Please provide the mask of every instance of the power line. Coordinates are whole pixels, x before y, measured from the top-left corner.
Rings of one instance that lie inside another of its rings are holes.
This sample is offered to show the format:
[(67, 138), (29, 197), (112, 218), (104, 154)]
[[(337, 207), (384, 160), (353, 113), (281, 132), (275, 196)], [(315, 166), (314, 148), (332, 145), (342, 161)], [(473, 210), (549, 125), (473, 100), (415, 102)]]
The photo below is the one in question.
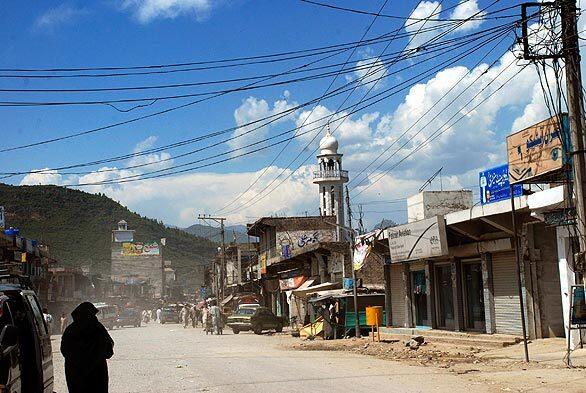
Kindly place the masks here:
[[(124, 183), (137, 181), (168, 176), (174, 174), (183, 173), (207, 167), (232, 160), (258, 152), (279, 144), (285, 143), (288, 139), (284, 139), (268, 146), (263, 146), (253, 150), (239, 154), (235, 156), (190, 168), (154, 175), (152, 171), (146, 174), (139, 174), (111, 180), (78, 184), (72, 184), (68, 186), (77, 187)], [(336, 121), (347, 117), (389, 97), (411, 86), (409, 85), (400, 90), (384, 95), (373, 103), (368, 104), (354, 110), (335, 120)], [(235, 151), (229, 151), (214, 156), (196, 161), (199, 162), (234, 152)], [(424, 79), (429, 74), (434, 72), (434, 69), (430, 69), (414, 83)], [(451, 63), (453, 64), (472, 52), (456, 57)], [(155, 172), (162, 172), (169, 171), (179, 166), (157, 171)], [(241, 149), (265, 142), (261, 141), (248, 145)], [(447, 62), (445, 62), (433, 68), (441, 68)], [(305, 132), (310, 132), (314, 129), (312, 129)], [(379, 93), (375, 96), (378, 96), (382, 93)], [(180, 166), (186, 166), (185, 163)], [(479, 46), (474, 49), (478, 50)], [(275, 187), (270, 192), (274, 191)], [(403, 81), (401, 84), (405, 84)]]
[[(311, 81), (317, 79), (327, 78), (333, 75), (338, 76), (342, 73), (351, 73), (373, 67), (371, 66), (383, 60), (380, 58), (375, 58), (372, 62), (363, 64), (352, 68), (346, 68), (347, 60), (339, 71), (330, 71), (323, 73), (286, 80), (262, 84), (256, 84), (243, 87), (184, 94), (117, 99), (99, 100), (52, 101), (0, 101), (0, 107), (31, 107), (54, 106), (89, 105), (99, 105), (133, 103), (150, 101), (154, 102), (215, 95), (223, 95), (236, 92), (240, 92), (260, 89), (270, 87), (282, 86), (287, 84)], [(192, 83), (168, 85), (133, 87), (121, 88), (123, 89), (140, 90), (152, 88), (165, 88), (170, 86), (179, 87), (187, 87), (199, 84), (204, 84), (208, 82), (199, 82), (197, 83)], [(271, 75), (257, 76), (252, 78), (252, 80), (265, 79), (273, 79), (281, 74), (269, 74)], [(80, 92), (85, 91), (109, 91), (110, 87), (101, 89), (79, 89), (74, 91)], [(426, 47), (426, 52), (420, 52), (417, 50), (412, 51), (416, 56), (425, 55), (429, 52)], [(402, 56), (395, 56), (394, 61), (398, 60), (405, 56), (402, 50)], [(44, 92), (59, 91), (54, 89), (49, 89)], [(239, 78), (244, 81), (248, 78)], [(393, 41), (389, 41), (387, 46)]]
[[(379, 181), (389, 172), (410, 156), (410, 155), (424, 146), (420, 145), (420, 147), (416, 148), (413, 152), (402, 159), (388, 170), (382, 173), (375, 181), (370, 183), (367, 187), (360, 191), (356, 196), (359, 195), (367, 189), (371, 187)], [(470, 100), (464, 105), (461, 107), (463, 108), (470, 103), (492, 83), (499, 76), (515, 62), (515, 59), (494, 78)], [(437, 130), (429, 136), (425, 142), (425, 146), (429, 142), (432, 135), (436, 134), (431, 140), (435, 139), (446, 130), (440, 131), (444, 126), (456, 116), (459, 112), (456, 112)], [(390, 156), (378, 165), (375, 171), (379, 169), (410, 141), (406, 141)], [(502, 88), (507, 83), (512, 79), (512, 77), (488, 96), (472, 109), (474, 109), (484, 102)], [(414, 135), (409, 139), (411, 139), (417, 135), (435, 119), (439, 116), (437, 115), (431, 120)], [(491, 68), (496, 64), (496, 59), (489, 67), (489, 68), (482, 73), (473, 83), (474, 83)], [(513, 76), (518, 75), (521, 71), (525, 69), (528, 64), (526, 64), (518, 73)], [(461, 120), (464, 116), (458, 118), (452, 126)], [(354, 189), (360, 186), (361, 181)], [(363, 181), (369, 178), (367, 176)], [(460, 93), (459, 97), (463, 93)]]
[[(310, 0), (300, 0), (298, 1), (330, 9), (364, 15), (374, 15), (374, 13), (368, 11), (338, 6), (326, 3)], [(514, 18), (518, 15), (505, 15), (503, 16), (498, 16), (494, 17), (488, 16), (481, 16), (469, 19), (449, 18), (434, 18), (433, 21), (453, 21), (458, 22), (462, 21), (495, 19)], [(426, 19), (424, 18), (404, 17), (395, 15), (384, 14), (380, 14), (380, 17), (393, 19), (419, 21), (423, 21)], [(442, 10), (437, 14), (444, 12), (470, 0), (460, 1), (457, 5)], [(488, 15), (493, 14), (497, 12), (501, 12), (516, 7), (515, 5), (511, 7), (508, 7), (502, 10), (486, 14)]]
[[(252, 198), (248, 201), (241, 205), (238, 209), (241, 209), (245, 207), (249, 207), (259, 202), (268, 196), (287, 180), (294, 173), (312, 156), (310, 155), (293, 171), (292, 171), (282, 180), (274, 187), (270, 190), (259, 197), (260, 193), (261, 192), (257, 193), (254, 200)], [(315, 136), (303, 149), (300, 154), (299, 153), (290, 164), (280, 172), (280, 174), (270, 182), (267, 188), (275, 182), (285, 171), (293, 162), (295, 162), (302, 152), (312, 143), (315, 138)], [(483, 11), (495, 4), (499, 0), (497, 0), (488, 6), (483, 9)], [(412, 37), (408, 44), (404, 47), (407, 48), (415, 36), (412, 36)], [(444, 35), (449, 33), (449, 29), (448, 31), (443, 32), (439, 35)], [(430, 40), (431, 42), (439, 36), (437, 36)], [(317, 148), (313, 150), (312, 154), (314, 154)], [(371, 88), (367, 94), (373, 89)], [(438, 5), (442, 4), (440, 2)], [(363, 99), (367, 96), (365, 95)], [(476, 16), (472, 15), (471, 17)]]
[[(270, 64), (278, 62), (300, 59), (330, 53), (339, 54), (351, 48), (356, 43), (347, 43), (345, 44), (333, 45), (323, 48), (327, 49), (319, 48), (316, 52), (303, 55), (285, 57), (285, 58), (246, 62), (226, 65), (208, 66), (152, 71), (136, 72), (85, 74), (67, 74), (63, 75), (45, 74), (0, 74), (0, 78), (54, 79), (81, 78), (103, 78), (154, 75), (158, 75), (199, 71), (207, 71), (222, 68), (231, 68), (262, 64)], [(117, 67), (102, 67), (100, 68), (105, 70), (110, 69), (116, 69), (120, 70), (171, 67), (175, 67), (192, 64), (202, 64), (207, 62), (196, 62), (192, 63), (184, 63), (156, 66)], [(63, 68), (61, 69), (4, 69), (4, 71), (23, 72), (41, 72), (45, 71), (58, 72), (68, 72), (77, 68)], [(393, 31), (365, 41), (360, 46), (373, 45), (386, 42), (388, 37)], [(429, 27), (428, 31), (438, 30), (450, 25), (452, 23), (444, 23), (446, 24)], [(88, 68), (79, 68), (76, 70), (96, 70), (101, 67), (87, 67)], [(400, 33), (401, 38), (407, 36), (410, 33)], [(224, 62), (223, 61), (211, 61), (207, 63)], [(274, 55), (267, 55), (264, 57), (270, 57)], [(305, 52), (309, 50), (302, 50), (301, 52)]]
[[(149, 149), (137, 153), (133, 153), (95, 161), (52, 168), (39, 170), (31, 170), (24, 172), (6, 172), (2, 173), (10, 176), (22, 174), (37, 173), (42, 173), (59, 170), (70, 169), (78, 167), (98, 165), (130, 158), (135, 158), (139, 156), (160, 152), (170, 148), (175, 148), (196, 142), (259, 123), (269, 119), (273, 119), (236, 136), (172, 158), (153, 161), (144, 164), (128, 166), (123, 168), (101, 170), (97, 172), (103, 172), (114, 171), (124, 169), (132, 169), (168, 161), (195, 153), (241, 137), (274, 122), (303, 107), (318, 102), (318, 98), (288, 109), (280, 113), (269, 116), (241, 125), (221, 130), (195, 138), (182, 141), (156, 148)], [(489, 32), (464, 40), (457, 45), (446, 48), (441, 48), (442, 54), (470, 44), (485, 37), (490, 37), (495, 33)], [(430, 57), (418, 63), (413, 63), (399, 70), (382, 75), (383, 79), (389, 77), (404, 70), (434, 59)], [(338, 95), (350, 90), (352, 88), (346, 89), (339, 88), (327, 94), (327, 98)], [(313, 121), (307, 124), (316, 123), (330, 116), (328, 115)], [(361, 81), (355, 80), (348, 83), (344, 86), (350, 86)], [(81, 174), (94, 173), (95, 171), (89, 172), (76, 172), (68, 174)], [(420, 53), (414, 53), (412, 57), (416, 57)], [(372, 83), (372, 81), (362, 83), (365, 85)], [(376, 74), (379, 70), (375, 70), (372, 74)], [(403, 84), (409, 81), (408, 79), (399, 85)], [(412, 59), (409, 57), (405, 57), (405, 60)], [(368, 72), (365, 77), (371, 76)], [(437, 64), (434, 68), (438, 68)], [(388, 91), (393, 88), (385, 90)]]
[[(449, 121), (453, 119), (457, 113), (449, 119), (437, 130), (428, 137), (425, 141), (418, 145), (418, 147), (404, 157), (387, 170), (382, 172), (377, 179), (370, 183), (356, 194), (355, 197), (361, 194), (379, 181), (401, 163), (412, 156), (417, 152), (441, 135), (448, 129), (456, 124), (460, 121), (499, 91), (516, 76), (526, 68), (528, 64), (522, 67), (518, 72), (514, 74), (501, 85), (471, 109), (457, 119), (457, 120), (444, 130), (440, 130), (445, 127)], [(466, 104), (471, 102), (504, 72), (504, 69), (494, 78), (480, 91)], [(360, 185), (358, 185), (353, 188), (355, 189)], [(514, 64), (514, 61), (508, 65)]]
[[(90, 129), (58, 137), (47, 139), (41, 141), (0, 149), (0, 153), (5, 152), (20, 150), (47, 144), (84, 136), (118, 127), (161, 115), (165, 114), (191, 106), (215, 97), (216, 96), (193, 101), (145, 115), (136, 117), (126, 120)], [(296, 70), (309, 66), (333, 56), (331, 55), (325, 57), (311, 62), (298, 67), (293, 68), (287, 71), (283, 72), (283, 75)], [(402, 26), (394, 31), (399, 31), (404, 27)]]
[[(100, 92), (111, 92), (130, 91), (153, 90), (190, 87), (241, 82), (279, 76), (279, 74), (263, 74), (245, 77), (234, 78), (170, 84), (156, 85), (126, 86), (87, 88), (34, 88), (24, 89), (20, 88), (16, 89), (0, 88), (0, 92), (7, 93), (77, 93)], [(349, 72), (353, 72), (367, 69), (371, 63), (380, 60), (390, 58), (398, 54), (405, 56), (405, 51), (396, 51), (380, 57), (365, 57), (361, 59), (361, 66), (354, 66), (350, 68), (344, 68), (343, 70)], [(422, 48), (415, 48), (411, 51), (413, 56), (422, 56), (433, 51), (432, 48), (454, 42), (469, 35), (464, 36), (442, 41)], [(336, 63), (314, 67), (308, 67), (287, 73), (290, 75), (333, 68), (346, 64), (345, 62)], [(336, 71), (330, 71), (311, 75), (311, 78), (332, 76), (341, 70)], [(309, 77), (304, 77), (308, 79), (297, 78), (291, 80), (310, 80)], [(155, 98), (149, 97), (143, 100), (151, 100)], [(208, 92), (205, 94), (211, 94), (215, 92)]]
[[(230, 206), (239, 198), (247, 192), (265, 175), (268, 169), (280, 156), (285, 150), (289, 144), (289, 141), (272, 160), (270, 164), (264, 168), (264, 170), (248, 185), (246, 189), (228, 203), (221, 207), (219, 211), (221, 211)], [(306, 116), (298, 130), (302, 128), (306, 122), (311, 116), (323, 98), (330, 90), (340, 74), (339, 71), (334, 77), (323, 94), (319, 101), (315, 104), (310, 113)], [(380, 14), (389, 0), (385, 0), (382, 4), (378, 12), (374, 17), (362, 35), (359, 41), (359, 45), (364, 40)], [(346, 64), (350, 61), (355, 52), (357, 45), (347, 58), (342, 69), (344, 68)], [(365, 76), (361, 77), (362, 81), (370, 71), (370, 67)], [(388, 46), (394, 38), (390, 40)], [(297, 130), (295, 134), (297, 136)]]

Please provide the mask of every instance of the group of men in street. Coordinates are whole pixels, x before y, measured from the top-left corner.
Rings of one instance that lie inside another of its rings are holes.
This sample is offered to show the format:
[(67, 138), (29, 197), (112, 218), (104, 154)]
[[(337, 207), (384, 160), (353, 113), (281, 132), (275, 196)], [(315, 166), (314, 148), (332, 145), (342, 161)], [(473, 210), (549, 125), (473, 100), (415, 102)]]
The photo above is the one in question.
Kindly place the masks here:
[(180, 319), (183, 324), (183, 327), (186, 328), (191, 324), (193, 328), (197, 327), (201, 318), (201, 312), (196, 305), (190, 306), (189, 304), (185, 304), (182, 309), (180, 313)]

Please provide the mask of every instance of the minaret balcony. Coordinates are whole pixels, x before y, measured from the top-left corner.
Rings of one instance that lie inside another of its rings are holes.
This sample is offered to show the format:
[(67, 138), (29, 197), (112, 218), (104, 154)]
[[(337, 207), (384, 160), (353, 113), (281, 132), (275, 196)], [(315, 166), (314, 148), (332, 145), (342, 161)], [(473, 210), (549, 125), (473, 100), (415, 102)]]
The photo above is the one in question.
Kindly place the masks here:
[(325, 181), (337, 181), (348, 182), (348, 171), (344, 170), (320, 170), (318, 171), (314, 171), (313, 176), (313, 182), (315, 183)]

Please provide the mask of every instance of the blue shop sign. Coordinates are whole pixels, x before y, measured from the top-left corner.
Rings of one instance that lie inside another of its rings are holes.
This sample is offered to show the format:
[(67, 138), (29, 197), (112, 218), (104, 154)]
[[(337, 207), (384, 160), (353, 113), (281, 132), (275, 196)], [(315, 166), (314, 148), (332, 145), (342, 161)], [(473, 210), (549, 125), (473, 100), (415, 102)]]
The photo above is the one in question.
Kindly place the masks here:
[[(487, 204), (511, 198), (508, 168), (508, 163), (500, 166), (485, 170), (479, 173), (480, 199), (481, 204)], [(514, 184), (513, 191), (515, 197), (521, 196), (523, 191), (522, 184)]]

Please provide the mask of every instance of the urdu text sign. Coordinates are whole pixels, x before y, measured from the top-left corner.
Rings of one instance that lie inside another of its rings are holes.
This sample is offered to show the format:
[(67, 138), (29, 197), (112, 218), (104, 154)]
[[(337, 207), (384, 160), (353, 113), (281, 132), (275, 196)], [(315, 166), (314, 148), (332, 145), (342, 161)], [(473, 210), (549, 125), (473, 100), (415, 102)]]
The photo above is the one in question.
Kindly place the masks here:
[(442, 256), (448, 254), (448, 250), (445, 223), (443, 216), (438, 216), (414, 222), (407, 224), (394, 227), (387, 229), (387, 235), (389, 243), (390, 254), (392, 263)]
[(567, 117), (563, 114), (561, 127), (557, 117), (552, 117), (507, 137), (507, 150), (509, 170), (509, 179), (511, 184), (527, 181), (561, 169), (564, 163), (564, 144), (569, 144), (567, 121)]

